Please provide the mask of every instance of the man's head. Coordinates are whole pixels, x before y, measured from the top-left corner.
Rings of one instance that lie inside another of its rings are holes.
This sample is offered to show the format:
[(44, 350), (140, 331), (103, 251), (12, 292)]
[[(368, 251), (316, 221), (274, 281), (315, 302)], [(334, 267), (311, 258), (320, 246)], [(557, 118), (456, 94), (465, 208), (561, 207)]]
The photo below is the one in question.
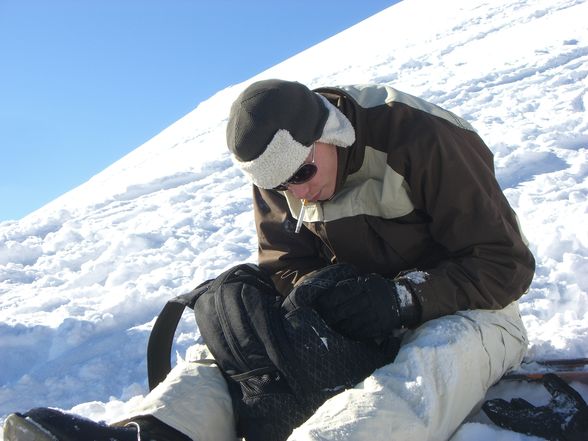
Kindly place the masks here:
[(264, 80), (252, 84), (243, 91), (232, 105), (227, 126), (227, 144), (235, 160), (253, 183), (262, 188), (274, 188), (289, 180), (304, 162), (308, 161), (313, 143), (317, 141), (342, 147), (347, 147), (355, 141), (354, 129), (344, 115), (323, 97), (299, 83), (280, 80)]

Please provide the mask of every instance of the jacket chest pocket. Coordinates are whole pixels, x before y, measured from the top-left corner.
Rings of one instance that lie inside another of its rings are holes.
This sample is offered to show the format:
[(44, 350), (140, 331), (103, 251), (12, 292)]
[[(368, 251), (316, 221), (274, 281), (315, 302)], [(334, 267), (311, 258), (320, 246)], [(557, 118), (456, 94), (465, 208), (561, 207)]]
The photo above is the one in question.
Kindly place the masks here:
[(400, 222), (396, 219), (384, 219), (365, 215), (362, 215), (330, 222), (325, 225), (325, 234), (327, 243), (333, 251), (337, 262), (353, 263), (364, 272), (375, 272), (386, 275), (394, 276), (400, 271), (418, 267), (426, 255), (438, 247), (433, 240), (428, 231), (427, 222)]

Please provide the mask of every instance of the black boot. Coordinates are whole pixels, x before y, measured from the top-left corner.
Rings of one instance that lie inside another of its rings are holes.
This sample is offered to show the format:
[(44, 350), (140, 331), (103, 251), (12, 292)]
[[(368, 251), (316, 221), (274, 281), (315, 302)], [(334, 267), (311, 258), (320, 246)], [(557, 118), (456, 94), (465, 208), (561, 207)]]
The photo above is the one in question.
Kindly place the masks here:
[(124, 425), (107, 425), (102, 422), (98, 423), (86, 418), (76, 415), (49, 408), (35, 408), (23, 414), (15, 413), (8, 416), (4, 425), (4, 441), (139, 441), (191, 441), (186, 436), (151, 416), (139, 417), (128, 422)]
[(112, 426), (136, 427), (139, 431), (140, 441), (191, 441), (191, 439), (177, 430), (154, 417), (150, 415), (135, 417), (131, 420), (114, 425)]

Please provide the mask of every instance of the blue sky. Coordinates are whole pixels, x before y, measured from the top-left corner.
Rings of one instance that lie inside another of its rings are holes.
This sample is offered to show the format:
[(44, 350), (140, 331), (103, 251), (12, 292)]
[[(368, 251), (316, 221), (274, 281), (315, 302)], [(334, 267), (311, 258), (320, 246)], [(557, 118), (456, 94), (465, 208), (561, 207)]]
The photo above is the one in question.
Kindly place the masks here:
[(155, 135), (219, 90), (242, 81), (396, 3), (392, 0), (126, 0), (0, 0), (0, 220), (19, 219), (87, 180)]

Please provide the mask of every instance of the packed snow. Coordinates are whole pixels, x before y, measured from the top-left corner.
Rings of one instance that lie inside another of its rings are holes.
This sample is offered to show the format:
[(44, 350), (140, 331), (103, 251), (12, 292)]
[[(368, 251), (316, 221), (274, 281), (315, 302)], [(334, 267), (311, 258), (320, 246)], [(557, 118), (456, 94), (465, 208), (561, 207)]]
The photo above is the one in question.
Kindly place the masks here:
[[(11, 412), (48, 405), (80, 413), (91, 418), (112, 421), (147, 394), (145, 349), (151, 326), (166, 300), (240, 262), (256, 262), (256, 238), (253, 224), (250, 186), (227, 154), (224, 131), (230, 103), (249, 82), (263, 78), (295, 79), (312, 87), (367, 82), (384, 83), (447, 108), (471, 122), (494, 152), (497, 176), (512, 206), (516, 209), (538, 264), (531, 290), (521, 299), (521, 308), (531, 341), (527, 360), (588, 357), (588, 78), (588, 2), (584, 0), (406, 0), (245, 82), (222, 90), (158, 135), (93, 178), (21, 220), (0, 222), (0, 420)], [(459, 428), (452, 441), (505, 441), (538, 439), (499, 429), (479, 412)], [(490, 391), (488, 397), (524, 396), (537, 404), (548, 400), (542, 388), (524, 383), (502, 382)], [(180, 356), (199, 335), (191, 315), (185, 313), (177, 335), (176, 353)], [(573, 383), (587, 399), (588, 387)]]

